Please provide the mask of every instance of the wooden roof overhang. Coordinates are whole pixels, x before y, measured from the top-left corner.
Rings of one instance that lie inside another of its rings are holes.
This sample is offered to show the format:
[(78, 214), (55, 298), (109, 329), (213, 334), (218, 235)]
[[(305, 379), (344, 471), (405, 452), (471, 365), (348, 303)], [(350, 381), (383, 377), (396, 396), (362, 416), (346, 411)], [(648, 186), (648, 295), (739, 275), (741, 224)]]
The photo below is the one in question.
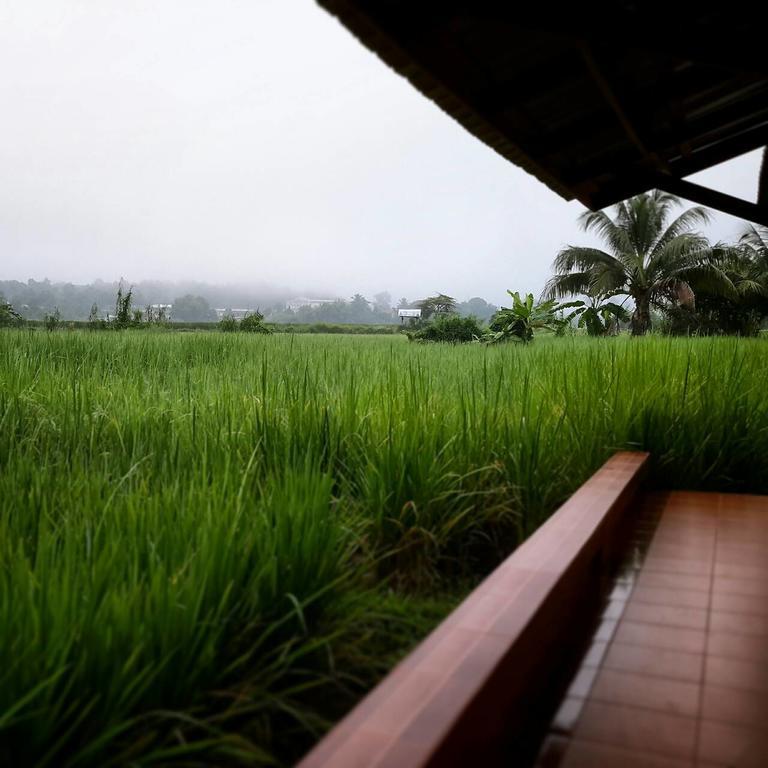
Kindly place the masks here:
[(768, 144), (768, 57), (765, 53), (766, 35), (759, 4), (670, 2), (621, 0), (585, 4), (499, 3), (440, 0), (319, 0), (320, 4), (339, 18), (362, 42), (483, 142), (539, 179), (566, 200), (577, 199), (594, 211), (655, 187), (754, 222), (768, 225), (768, 163), (764, 158), (760, 181), (756, 180), (757, 202), (747, 201), (691, 183), (684, 177)]

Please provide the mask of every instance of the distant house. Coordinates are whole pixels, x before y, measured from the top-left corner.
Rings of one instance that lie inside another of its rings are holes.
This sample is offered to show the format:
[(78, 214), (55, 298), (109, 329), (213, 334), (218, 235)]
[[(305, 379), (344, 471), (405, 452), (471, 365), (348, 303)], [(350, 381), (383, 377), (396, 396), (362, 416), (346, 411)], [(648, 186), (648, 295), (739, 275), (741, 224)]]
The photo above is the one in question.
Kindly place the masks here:
[(421, 318), (422, 310), (420, 309), (398, 309), (398, 316), (404, 324), (406, 318), (410, 319), (411, 323), (416, 319)]

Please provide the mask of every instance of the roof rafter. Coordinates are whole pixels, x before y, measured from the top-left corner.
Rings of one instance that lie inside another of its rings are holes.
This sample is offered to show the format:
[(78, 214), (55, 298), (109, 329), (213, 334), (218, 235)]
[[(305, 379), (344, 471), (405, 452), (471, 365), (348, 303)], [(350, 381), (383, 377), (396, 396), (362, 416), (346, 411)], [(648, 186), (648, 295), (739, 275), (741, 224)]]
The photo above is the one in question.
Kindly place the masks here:
[(659, 174), (653, 187), (679, 196), (691, 201), (764, 226), (768, 226), (768, 209), (758, 204), (717, 191), (692, 182), (663, 174)]

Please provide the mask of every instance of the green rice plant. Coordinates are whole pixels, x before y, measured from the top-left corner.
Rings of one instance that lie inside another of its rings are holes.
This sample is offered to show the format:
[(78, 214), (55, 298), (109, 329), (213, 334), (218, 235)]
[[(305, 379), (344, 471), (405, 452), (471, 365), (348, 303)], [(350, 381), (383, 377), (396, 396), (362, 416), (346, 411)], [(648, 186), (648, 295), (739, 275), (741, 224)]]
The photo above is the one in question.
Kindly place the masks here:
[(44, 333), (4, 328), (0, 343), (0, 764), (78, 766), (177, 764), (290, 764), (472, 586), (534, 529), (616, 449), (644, 449), (653, 452), (652, 483), (676, 487), (768, 493), (768, 404), (763, 396), (768, 349), (764, 339), (705, 338), (543, 338), (534, 345), (413, 345), (402, 336), (181, 333)]

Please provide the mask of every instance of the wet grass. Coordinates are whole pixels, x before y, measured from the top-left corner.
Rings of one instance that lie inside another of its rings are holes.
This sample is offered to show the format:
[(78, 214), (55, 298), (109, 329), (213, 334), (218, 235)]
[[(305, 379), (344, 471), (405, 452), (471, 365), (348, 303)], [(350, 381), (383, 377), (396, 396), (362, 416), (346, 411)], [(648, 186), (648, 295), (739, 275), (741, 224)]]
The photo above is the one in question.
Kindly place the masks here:
[(618, 448), (652, 450), (654, 481), (668, 486), (768, 493), (768, 344), (759, 339), (552, 339), (525, 346), (412, 346), (400, 337), (272, 336), (7, 331), (0, 333), (0, 763), (18, 765), (282, 764), (295, 758), (478, 580)]

